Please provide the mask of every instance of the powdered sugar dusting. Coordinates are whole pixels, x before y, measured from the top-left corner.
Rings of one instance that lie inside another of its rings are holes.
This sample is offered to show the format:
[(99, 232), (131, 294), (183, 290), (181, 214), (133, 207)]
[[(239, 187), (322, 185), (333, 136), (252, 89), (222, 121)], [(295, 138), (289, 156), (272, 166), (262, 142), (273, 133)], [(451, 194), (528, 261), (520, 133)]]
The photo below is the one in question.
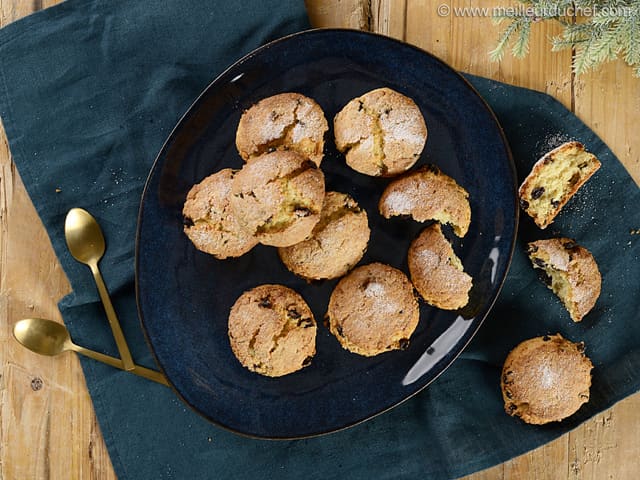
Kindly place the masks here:
[(384, 203), (387, 207), (389, 209), (394, 212), (404, 213), (408, 213), (413, 207), (413, 202), (411, 196), (405, 192), (396, 190), (389, 193), (389, 195), (385, 198)]
[(382, 284), (375, 282), (370, 282), (367, 286), (364, 291), (365, 296), (370, 298), (371, 297), (377, 297), (375, 298), (382, 297), (385, 293), (385, 288)]
[(550, 151), (569, 141), (573, 140), (568, 134), (559, 132), (555, 132), (557, 133), (550, 134), (536, 144), (536, 148), (537, 156), (541, 157)]

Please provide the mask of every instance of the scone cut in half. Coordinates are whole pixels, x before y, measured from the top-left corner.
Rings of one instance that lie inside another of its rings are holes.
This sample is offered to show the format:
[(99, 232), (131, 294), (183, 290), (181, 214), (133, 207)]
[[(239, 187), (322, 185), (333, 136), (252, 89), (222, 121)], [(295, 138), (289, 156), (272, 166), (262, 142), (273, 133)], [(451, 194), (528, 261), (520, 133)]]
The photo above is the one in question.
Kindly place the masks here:
[(193, 186), (188, 193), (183, 209), (183, 220), (185, 233), (197, 249), (221, 259), (241, 256), (253, 248), (258, 242), (251, 233), (247, 232), (233, 212), (229, 204), (229, 200), (234, 171), (227, 168), (212, 174)]
[(310, 364), (316, 351), (316, 324), (313, 314), (304, 299), (296, 291), (281, 285), (267, 284), (258, 286), (242, 294), (236, 301), (231, 309), (228, 321), (228, 335), (233, 353), (243, 366), (252, 371), (270, 377), (278, 377), (297, 371)]
[(240, 171), (236, 173), (233, 179), (229, 203), (235, 216), (249, 234), (255, 236), (260, 243), (273, 246), (290, 246), (302, 241), (310, 235), (314, 226), (318, 223), (325, 194), (324, 174), (313, 162), (293, 151), (275, 151), (248, 160)]
[(575, 413), (584, 403), (588, 402), (590, 394), (592, 363), (585, 354), (583, 343), (574, 343), (557, 334), (533, 338), (522, 342), (509, 353), (502, 368), (501, 385), (505, 411), (510, 415), (519, 417), (525, 422), (531, 424), (543, 424), (560, 421)]
[(469, 292), (472, 286), (472, 277), (465, 272), (462, 263), (455, 253), (450, 243), (443, 234), (439, 224), (434, 223), (423, 230), (411, 243), (408, 253), (408, 263), (411, 280), (417, 291), (426, 302), (438, 308), (449, 310), (455, 310), (466, 306), (469, 301)]
[(336, 148), (345, 155), (347, 164), (357, 172), (372, 176), (394, 176), (411, 168), (418, 160), (426, 143), (427, 127), (420, 109), (411, 98), (389, 88), (380, 88), (368, 92), (363, 95), (348, 102), (334, 118), (334, 131)]
[(330, 297), (326, 318), (331, 332), (346, 350), (364, 356), (374, 356), (390, 350), (406, 349), (409, 345), (409, 340), (419, 322), (419, 307), (413, 291), (413, 287), (404, 273), (388, 265), (380, 263), (372, 263), (355, 268), (338, 282)]
[(578, 190), (601, 166), (600, 161), (592, 154), (586, 151), (584, 145), (576, 141), (565, 143), (549, 152), (535, 163), (530, 173), (525, 179), (519, 189), (520, 206), (534, 221), (539, 228), (543, 229), (552, 223), (563, 207)]
[(585, 248), (577, 244), (574, 240), (567, 238), (554, 238), (535, 241), (528, 244), (528, 254), (534, 268), (539, 269), (542, 278), (545, 283), (561, 300), (568, 311), (573, 321), (578, 322), (593, 308), (601, 292), (601, 275), (593, 255)]
[(386, 218), (410, 215), (415, 221), (422, 222), (435, 220), (443, 224), (450, 224), (458, 237), (464, 237), (468, 230), (471, 219), (471, 210), (468, 198), (468, 192), (453, 179), (440, 171), (436, 166), (428, 165), (406, 174), (399, 178), (392, 181), (385, 189), (379, 201), (379, 210), (382, 216)]
[(292, 150), (309, 159), (319, 166), (323, 158), (324, 136), (329, 127), (322, 108), (314, 100), (299, 93), (281, 93), (261, 100), (252, 106), (242, 114), (236, 133), (236, 146), (241, 157), (245, 160), (276, 150)]
[(358, 206), (357, 202), (353, 198), (346, 194), (338, 192), (327, 192), (325, 196), (319, 222), (315, 226), (310, 236), (301, 242), (288, 247), (279, 247), (278, 252), (281, 260), (290, 271), (304, 278), (311, 280), (329, 279), (341, 277), (360, 261), (366, 250), (370, 235), (370, 230), (366, 211)]

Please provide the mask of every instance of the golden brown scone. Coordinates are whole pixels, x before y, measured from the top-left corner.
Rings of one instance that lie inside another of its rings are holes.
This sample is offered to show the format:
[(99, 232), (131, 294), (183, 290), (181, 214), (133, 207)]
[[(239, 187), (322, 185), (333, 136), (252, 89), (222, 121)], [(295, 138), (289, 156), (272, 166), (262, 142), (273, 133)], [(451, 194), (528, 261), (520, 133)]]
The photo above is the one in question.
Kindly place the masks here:
[(440, 225), (436, 223), (425, 228), (411, 244), (408, 253), (408, 263), (411, 279), (416, 289), (427, 303), (442, 309), (453, 310), (464, 307), (469, 302), (469, 292), (472, 286), (472, 277), (465, 273), (461, 262), (454, 252), (451, 245), (442, 233)]
[(379, 263), (373, 263), (356, 268), (339, 281), (331, 295), (327, 313), (330, 331), (346, 350), (365, 356), (373, 356), (391, 350), (408, 348), (409, 340), (419, 321), (419, 308), (411, 284), (404, 273), (390, 266)]
[(295, 245), (278, 249), (281, 260), (290, 271), (304, 278), (313, 280), (337, 278), (343, 275), (359, 262), (366, 250), (370, 235), (366, 211), (360, 208), (355, 200), (346, 194), (337, 192), (327, 192), (323, 204), (320, 220), (313, 229), (310, 237)]
[(319, 167), (323, 157), (324, 135), (328, 128), (327, 121), (321, 108), (314, 100), (298, 93), (283, 93), (263, 99), (242, 114), (236, 134), (236, 146), (241, 156), (244, 160), (276, 150), (292, 150), (311, 160)]
[(334, 118), (334, 132), (337, 149), (345, 154), (347, 164), (356, 171), (370, 176), (394, 176), (411, 168), (419, 158), (427, 139), (427, 129), (422, 113), (413, 100), (389, 88), (379, 88), (350, 101)]
[(230, 169), (224, 169), (207, 177), (199, 183), (193, 186), (188, 193), (183, 209), (184, 231), (197, 249), (221, 259), (240, 256), (252, 249), (258, 242), (252, 235), (245, 231), (231, 210), (229, 203), (229, 198), (234, 171)]
[(543, 424), (561, 420), (575, 413), (589, 398), (592, 362), (584, 355), (584, 343), (573, 343), (558, 334), (550, 336), (537, 337), (522, 342), (509, 353), (503, 367), (501, 381), (502, 392), (506, 411), (509, 415), (517, 416), (527, 423), (534, 424)]
[(471, 220), (471, 211), (468, 199), (468, 192), (458, 184), (455, 180), (441, 172), (436, 166), (429, 165), (408, 173), (390, 183), (385, 189), (379, 201), (379, 210), (382, 216), (386, 218), (403, 215), (409, 215), (418, 222), (424, 222), (428, 220), (435, 220), (443, 224), (451, 224), (455, 234), (460, 237), (466, 236)]
[(524, 180), (519, 190), (520, 204), (523, 209), (535, 222), (542, 229), (546, 228), (554, 219), (569, 200), (578, 190), (600, 167), (600, 162), (594, 155), (586, 151), (584, 146), (580, 142), (572, 141), (564, 144), (549, 152), (536, 162), (528, 176)]
[(266, 284), (254, 288), (244, 293), (237, 299), (230, 312), (228, 323), (228, 334), (232, 350), (242, 365), (250, 370), (266, 376), (277, 377), (291, 373), (309, 365), (315, 353), (316, 323), (310, 308), (301, 296), (291, 289), (281, 285)]
[(276, 151), (257, 157), (251, 158), (233, 178), (230, 201), (230, 205), (235, 216), (245, 229), (257, 238), (261, 244), (276, 246), (289, 246), (302, 241), (310, 235), (314, 226), (318, 223), (325, 193), (324, 188), (324, 176), (321, 170), (311, 161), (292, 151)]
[(601, 276), (596, 261), (590, 252), (585, 248), (576, 244), (574, 240), (567, 238), (555, 238), (546, 240), (539, 240), (528, 244), (528, 253), (535, 269), (540, 269), (543, 273), (543, 278), (548, 287), (559, 297), (575, 322), (579, 322), (594, 306), (600, 294), (601, 288)]

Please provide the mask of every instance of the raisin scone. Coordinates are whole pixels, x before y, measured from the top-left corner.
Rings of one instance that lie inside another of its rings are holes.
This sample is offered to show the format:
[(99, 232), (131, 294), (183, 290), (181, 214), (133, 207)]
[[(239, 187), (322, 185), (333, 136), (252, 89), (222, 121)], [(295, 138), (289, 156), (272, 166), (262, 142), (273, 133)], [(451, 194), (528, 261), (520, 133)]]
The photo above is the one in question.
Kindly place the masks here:
[(361, 173), (372, 176), (394, 176), (411, 168), (419, 158), (426, 142), (427, 128), (421, 111), (412, 99), (389, 88), (379, 88), (350, 101), (334, 118), (334, 131), (336, 146), (339, 151), (345, 153), (347, 164), (353, 169)]
[(593, 366), (589, 358), (584, 354), (584, 343), (574, 343), (563, 338), (560, 334), (533, 338), (522, 342), (511, 351), (505, 361), (502, 372), (501, 383), (505, 411), (510, 415), (519, 417), (525, 422), (531, 424), (544, 424), (563, 420), (576, 412), (581, 406), (589, 400), (591, 381), (591, 371)]
[(455, 254), (451, 245), (442, 232), (439, 224), (435, 223), (425, 228), (411, 244), (408, 253), (408, 263), (411, 279), (417, 291), (426, 302), (441, 309), (454, 310), (464, 307), (469, 301), (469, 292), (472, 286), (472, 277), (466, 273), (460, 260)]
[(578, 322), (593, 308), (601, 292), (601, 275), (593, 255), (585, 248), (577, 244), (574, 240), (567, 238), (555, 238), (535, 241), (528, 244), (528, 254), (534, 267), (542, 272), (543, 279), (547, 285), (560, 299), (570, 314), (573, 321)]
[(316, 322), (308, 305), (298, 293), (283, 285), (265, 284), (254, 288), (244, 293), (237, 299), (230, 312), (228, 323), (228, 335), (233, 353), (244, 367), (259, 374), (271, 377), (277, 377), (297, 371), (310, 364), (316, 350)]
[(586, 151), (584, 146), (575, 140), (564, 144), (547, 153), (535, 163), (530, 173), (525, 179), (519, 189), (520, 204), (523, 209), (541, 229), (546, 228), (560, 212), (563, 207), (578, 190), (601, 166), (599, 160), (592, 154)]
[(258, 242), (253, 236), (244, 229), (230, 208), (229, 199), (234, 171), (228, 168), (219, 171), (207, 177), (190, 189), (183, 207), (184, 231), (188, 237), (197, 249), (221, 259), (241, 256), (253, 248)]
[(442, 224), (450, 224), (456, 236), (463, 237), (467, 233), (471, 219), (471, 210), (468, 198), (468, 192), (452, 178), (446, 175), (433, 165), (429, 165), (408, 173), (399, 178), (392, 181), (385, 189), (379, 201), (379, 210), (382, 216), (387, 217), (408, 215), (418, 222), (423, 222), (434, 219)]
[(327, 192), (324, 201), (320, 216), (320, 220), (314, 227), (310, 237), (300, 243), (287, 247), (282, 247), (278, 249), (281, 260), (290, 271), (304, 278), (311, 280), (329, 279), (341, 277), (360, 261), (366, 250), (370, 235), (366, 211), (359, 207), (356, 201), (347, 194), (336, 192)]
[(249, 159), (240, 171), (236, 173), (233, 179), (230, 200), (230, 205), (236, 218), (251, 235), (255, 236), (260, 243), (273, 246), (290, 246), (302, 241), (310, 235), (314, 226), (318, 223), (325, 193), (324, 176), (321, 170), (311, 161), (292, 151), (277, 151)]
[(419, 307), (413, 291), (413, 287), (404, 273), (390, 266), (380, 263), (373, 263), (358, 267), (341, 279), (334, 289), (330, 297), (327, 314), (330, 332), (336, 337), (344, 349), (365, 356), (374, 356), (387, 351), (408, 348), (409, 340), (419, 322)]
[(261, 100), (243, 113), (239, 122), (236, 134), (236, 146), (240, 155), (244, 160), (276, 150), (292, 150), (309, 159), (319, 166), (323, 157), (324, 141), (324, 136), (329, 127), (322, 108), (314, 100), (299, 93), (282, 93)]

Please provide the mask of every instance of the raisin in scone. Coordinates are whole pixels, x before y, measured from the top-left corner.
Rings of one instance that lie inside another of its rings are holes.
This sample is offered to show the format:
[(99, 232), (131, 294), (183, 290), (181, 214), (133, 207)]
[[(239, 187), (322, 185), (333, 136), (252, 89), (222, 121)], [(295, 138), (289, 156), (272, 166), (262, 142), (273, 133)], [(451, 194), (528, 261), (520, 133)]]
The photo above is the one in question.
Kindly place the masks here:
[(207, 177), (199, 183), (193, 186), (188, 193), (183, 209), (184, 229), (185, 233), (197, 249), (221, 259), (240, 256), (252, 249), (258, 242), (253, 236), (244, 229), (230, 208), (229, 199), (234, 171), (230, 169), (224, 169)]
[(436, 223), (425, 228), (411, 244), (408, 253), (408, 263), (411, 279), (417, 291), (426, 302), (441, 309), (454, 310), (464, 307), (469, 302), (469, 292), (472, 286), (472, 277), (466, 273), (460, 260), (455, 254), (451, 245), (442, 233), (440, 225)]
[(450, 224), (457, 236), (462, 237), (467, 233), (471, 219), (471, 210), (468, 198), (468, 192), (452, 178), (446, 175), (433, 165), (429, 165), (408, 173), (399, 178), (392, 181), (385, 189), (379, 201), (379, 211), (383, 217), (388, 218), (395, 216), (409, 215), (418, 222), (424, 222), (430, 220), (435, 220), (443, 224)]
[(273, 246), (290, 246), (302, 241), (310, 235), (314, 226), (318, 223), (325, 193), (323, 173), (313, 162), (292, 151), (277, 151), (249, 159), (240, 171), (236, 173), (233, 179), (230, 200), (230, 205), (236, 218), (251, 235), (255, 236), (260, 243)]
[(315, 280), (337, 278), (343, 275), (359, 262), (366, 250), (370, 235), (366, 211), (359, 207), (356, 201), (347, 194), (336, 192), (327, 192), (324, 201), (319, 221), (314, 227), (310, 237), (303, 241), (292, 246), (279, 248), (278, 251), (281, 259), (287, 268), (294, 273), (309, 280)]
[(287, 287), (280, 285), (267, 284), (256, 287), (244, 293), (237, 299), (230, 312), (228, 323), (228, 335), (233, 353), (245, 368), (265, 376), (276, 377), (291, 373), (309, 365), (316, 351), (316, 322), (308, 305), (298, 293)]
[(276, 150), (292, 150), (311, 160), (319, 167), (323, 157), (324, 139), (325, 133), (328, 129), (328, 123), (320, 106), (312, 99), (298, 93), (283, 93), (263, 99), (251, 107), (242, 114), (236, 133), (236, 145), (239, 153), (244, 160)]
[(546, 284), (560, 299), (570, 314), (573, 321), (578, 322), (593, 308), (600, 294), (601, 288), (601, 275), (594, 257), (587, 249), (577, 244), (574, 240), (567, 238), (555, 238), (535, 241), (528, 244), (528, 254), (534, 267), (541, 271)]
[(530, 173), (525, 179), (519, 189), (520, 204), (523, 209), (541, 229), (546, 228), (560, 212), (563, 207), (578, 190), (600, 167), (600, 162), (594, 155), (586, 151), (584, 146), (580, 142), (572, 141), (564, 144), (547, 153), (535, 163)]
[(379, 263), (373, 263), (356, 268), (338, 282), (330, 297), (327, 316), (330, 331), (345, 349), (364, 356), (373, 356), (387, 351), (407, 348), (411, 337), (419, 321), (419, 308), (411, 284), (404, 273), (390, 266)]
[(502, 370), (501, 385), (505, 411), (510, 415), (519, 417), (528, 424), (539, 424), (560, 421), (576, 412), (589, 398), (590, 392), (592, 363), (584, 353), (584, 344), (572, 342), (563, 338), (559, 333), (555, 335), (538, 337), (524, 341), (514, 348), (507, 357)]
[(389, 88), (379, 88), (350, 101), (334, 118), (334, 132), (337, 149), (345, 154), (347, 164), (356, 171), (371, 176), (394, 176), (411, 168), (419, 158), (427, 139), (427, 128), (420, 109), (413, 100)]

